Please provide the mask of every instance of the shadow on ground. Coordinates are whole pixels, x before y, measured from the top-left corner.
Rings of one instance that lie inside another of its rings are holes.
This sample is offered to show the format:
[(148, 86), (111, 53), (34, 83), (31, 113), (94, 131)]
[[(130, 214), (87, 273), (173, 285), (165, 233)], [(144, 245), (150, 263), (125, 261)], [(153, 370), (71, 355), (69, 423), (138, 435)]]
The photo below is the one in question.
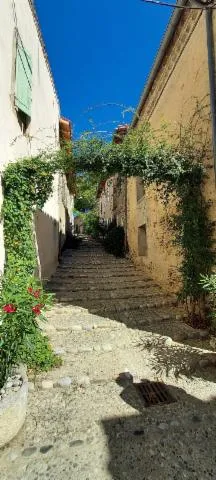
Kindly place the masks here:
[[(176, 330), (178, 334), (182, 323), (184, 325), (181, 321), (169, 321), (170, 328), (165, 328), (169, 325), (167, 321), (161, 321), (151, 326), (136, 324), (136, 329), (140, 331), (139, 341), (132, 342), (133, 348), (143, 351), (143, 357), (151, 351), (153, 355), (148, 356), (148, 361), (157, 376), (159, 377), (165, 374), (168, 377), (171, 373), (177, 378), (183, 376), (190, 378), (196, 377), (216, 382), (216, 353), (193, 347), (177, 340), (176, 342), (171, 340), (175, 338)], [(131, 328), (130, 323), (121, 321), (121, 315), (109, 314), (109, 317), (102, 311), (97, 313), (95, 318), (100, 317), (126, 324), (127, 327)], [(70, 305), (83, 307), (82, 303), (74, 302), (69, 302), (61, 305)], [(96, 315), (93, 309), (88, 309), (88, 312)], [(194, 333), (194, 329), (190, 330)], [(167, 342), (171, 341), (171, 345)]]
[(145, 338), (140, 335), (140, 342), (136, 343), (136, 348), (137, 348), (144, 352), (150, 352), (154, 354), (148, 357), (149, 364), (154, 372), (159, 378), (165, 373), (167, 377), (172, 374), (177, 378), (183, 376), (190, 378), (196, 377), (215, 382), (216, 378), (216, 353), (206, 352), (199, 349), (184, 345), (172, 342), (170, 346), (166, 346), (166, 340), (157, 336)]
[(187, 394), (184, 390), (170, 385), (168, 390), (177, 401), (169, 405), (146, 408), (140, 416), (118, 417), (103, 420), (102, 424), (107, 437), (110, 458), (108, 468), (112, 479), (117, 480), (206, 480), (216, 478), (216, 457), (215, 453), (216, 435), (215, 425), (216, 417), (216, 400), (213, 399), (207, 403)]

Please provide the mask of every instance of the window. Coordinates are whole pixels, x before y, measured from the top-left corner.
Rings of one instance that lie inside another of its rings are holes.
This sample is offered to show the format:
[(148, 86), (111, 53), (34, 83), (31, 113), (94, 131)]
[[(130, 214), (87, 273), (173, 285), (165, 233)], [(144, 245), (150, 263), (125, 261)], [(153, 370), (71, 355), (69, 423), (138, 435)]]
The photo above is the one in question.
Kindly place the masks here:
[(146, 227), (146, 223), (138, 228), (138, 252), (139, 256), (147, 256), (147, 238)]
[(21, 39), (18, 36), (17, 42), (16, 53), (15, 94), (15, 106), (17, 110), (17, 114), (18, 120), (24, 134), (30, 122), (31, 114), (32, 92), (32, 63), (31, 56), (27, 52), (23, 46)]

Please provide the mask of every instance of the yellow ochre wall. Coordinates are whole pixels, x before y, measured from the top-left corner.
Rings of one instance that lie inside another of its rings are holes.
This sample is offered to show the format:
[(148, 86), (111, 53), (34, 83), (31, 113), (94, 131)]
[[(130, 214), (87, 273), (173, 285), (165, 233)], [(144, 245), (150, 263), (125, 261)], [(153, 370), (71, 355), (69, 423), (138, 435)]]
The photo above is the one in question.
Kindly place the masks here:
[[(197, 100), (202, 105), (208, 105), (204, 112), (209, 114), (209, 86), (205, 21), (205, 16), (198, 11), (193, 10), (183, 13), (181, 20), (175, 32), (172, 43), (168, 49), (150, 92), (143, 106), (137, 125), (138, 127), (144, 120), (148, 119), (154, 129), (159, 129), (164, 122), (171, 125), (167, 128), (175, 130), (179, 128), (179, 123), (186, 124), (193, 115)], [(137, 180), (134, 176), (127, 180), (127, 233), (130, 252), (135, 262), (151, 273), (152, 277), (167, 291), (176, 291), (179, 287), (178, 267), (181, 261), (180, 256), (173, 246), (167, 245), (170, 238), (168, 229), (165, 223), (161, 224), (164, 218), (165, 210), (154, 187), (148, 188), (141, 200), (137, 201), (136, 184)], [(215, 188), (213, 163), (212, 154), (206, 161), (209, 176), (205, 186), (205, 196), (213, 201), (210, 214), (215, 221)], [(146, 256), (140, 256), (138, 250), (138, 227), (146, 223), (147, 247), (147, 252)], [(205, 127), (209, 133), (209, 145), (211, 145), (211, 123), (207, 119)], [(216, 40), (216, 13), (214, 13), (214, 28)]]

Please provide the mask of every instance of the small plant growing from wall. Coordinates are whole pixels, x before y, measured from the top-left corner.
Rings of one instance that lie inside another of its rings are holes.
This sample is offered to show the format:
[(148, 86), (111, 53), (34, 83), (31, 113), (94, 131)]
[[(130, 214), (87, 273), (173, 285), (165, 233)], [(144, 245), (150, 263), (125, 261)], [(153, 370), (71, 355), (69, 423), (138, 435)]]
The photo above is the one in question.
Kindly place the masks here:
[(216, 333), (216, 275), (214, 272), (214, 274), (203, 276), (201, 276), (201, 278), (200, 282), (205, 292), (207, 293), (208, 297), (208, 303), (209, 307), (208, 318), (211, 325), (211, 329), (213, 334), (215, 335)]

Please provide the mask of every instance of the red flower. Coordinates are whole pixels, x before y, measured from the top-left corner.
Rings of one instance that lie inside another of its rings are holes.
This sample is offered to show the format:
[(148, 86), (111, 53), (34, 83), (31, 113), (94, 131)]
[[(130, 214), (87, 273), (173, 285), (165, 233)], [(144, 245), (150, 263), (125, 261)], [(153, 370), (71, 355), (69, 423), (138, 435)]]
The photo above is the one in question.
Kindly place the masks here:
[(33, 296), (36, 298), (39, 298), (41, 294), (41, 291), (39, 290), (37, 290), (33, 292)]
[(3, 309), (4, 312), (8, 313), (12, 313), (16, 312), (17, 308), (12, 304), (8, 304), (4, 305), (2, 309)]
[(32, 310), (36, 315), (40, 315), (41, 313), (41, 308), (45, 307), (44, 306), (44, 304), (39, 304), (35, 305), (33, 308), (32, 306)]
[(35, 313), (35, 315), (40, 315), (41, 313), (41, 305), (39, 304), (33, 307), (32, 308), (33, 313)]
[(36, 290), (34, 291), (32, 287), (29, 287), (27, 290), (29, 294), (30, 294), (36, 298), (39, 298), (41, 294), (41, 290)]

